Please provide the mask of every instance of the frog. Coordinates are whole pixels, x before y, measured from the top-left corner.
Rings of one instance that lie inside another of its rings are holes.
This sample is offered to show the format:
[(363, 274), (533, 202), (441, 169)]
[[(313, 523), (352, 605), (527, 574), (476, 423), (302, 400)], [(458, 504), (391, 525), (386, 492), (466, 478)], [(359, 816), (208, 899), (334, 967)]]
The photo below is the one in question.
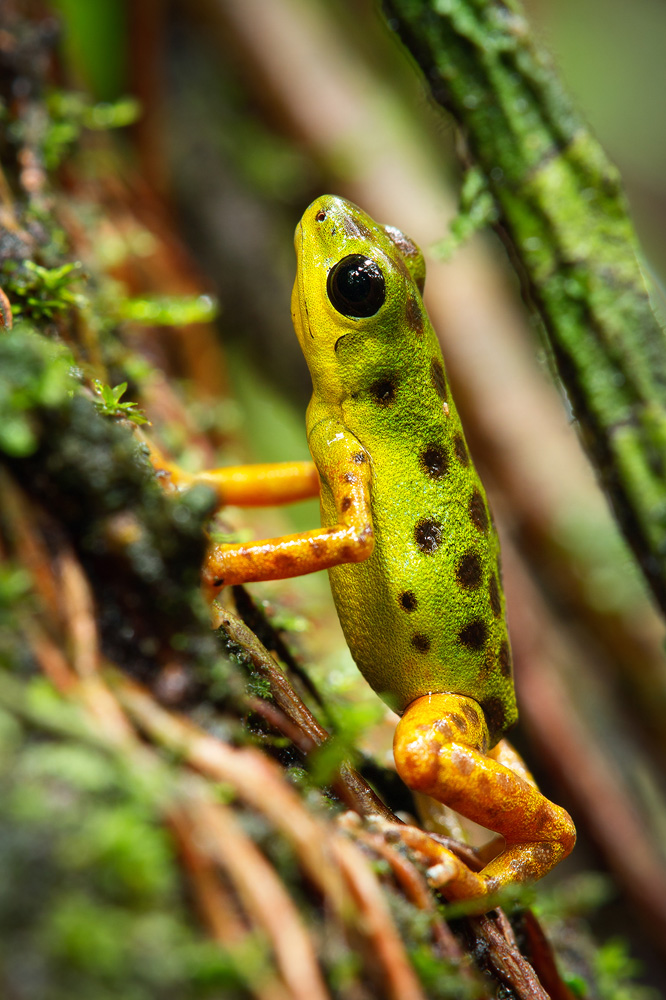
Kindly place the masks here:
[(476, 872), (445, 847), (437, 844), (437, 869), (446, 873), (441, 889), (448, 900), (472, 899), (480, 913), (504, 887), (541, 878), (572, 851), (576, 833), (568, 812), (542, 795), (528, 769), (505, 736), (518, 719), (497, 530), (452, 397), (440, 345), (424, 305), (425, 262), (419, 247), (396, 227), (380, 225), (356, 205), (336, 195), (316, 198), (304, 213), (295, 231), (296, 273), (292, 297), (292, 320), (312, 381), (312, 395), (305, 419), (312, 462), (271, 463), (215, 470), (189, 478), (164, 461), (157, 464), (183, 486), (197, 480), (215, 488), (220, 502), (247, 506), (289, 502), (317, 495), (320, 499), (321, 527), (277, 538), (210, 546), (204, 570), (205, 585), (211, 595), (231, 584), (287, 578), (327, 568), (340, 624), (352, 656), (368, 683), (398, 715), (393, 748), (396, 770), (410, 790), (427, 795), (503, 838), (503, 848)]

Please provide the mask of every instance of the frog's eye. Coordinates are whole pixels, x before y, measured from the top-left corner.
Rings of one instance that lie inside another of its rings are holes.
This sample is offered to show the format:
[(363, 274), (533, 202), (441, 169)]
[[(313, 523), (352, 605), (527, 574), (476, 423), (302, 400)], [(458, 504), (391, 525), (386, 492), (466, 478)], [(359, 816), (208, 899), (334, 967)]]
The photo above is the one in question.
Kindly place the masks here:
[(376, 314), (384, 302), (386, 294), (384, 277), (378, 265), (371, 259), (360, 255), (354, 254), (343, 257), (329, 272), (327, 282), (327, 294), (334, 308), (343, 315), (354, 317), (367, 317)]

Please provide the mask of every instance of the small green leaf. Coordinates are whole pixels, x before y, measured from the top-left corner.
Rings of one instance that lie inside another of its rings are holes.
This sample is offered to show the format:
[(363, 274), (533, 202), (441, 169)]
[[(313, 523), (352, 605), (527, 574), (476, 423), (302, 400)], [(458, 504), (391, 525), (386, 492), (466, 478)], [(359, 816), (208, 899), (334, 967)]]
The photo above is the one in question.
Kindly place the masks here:
[(128, 401), (124, 402), (120, 401), (127, 388), (127, 381), (113, 387), (107, 385), (96, 379), (92, 385), (97, 398), (94, 399), (95, 406), (102, 415), (114, 418), (125, 418), (138, 425), (145, 424), (149, 422), (142, 410), (134, 402)]
[(185, 325), (196, 323), (211, 322), (219, 313), (219, 305), (214, 297), (207, 295), (197, 296), (167, 296), (126, 299), (120, 305), (120, 314), (121, 318), (148, 325)]

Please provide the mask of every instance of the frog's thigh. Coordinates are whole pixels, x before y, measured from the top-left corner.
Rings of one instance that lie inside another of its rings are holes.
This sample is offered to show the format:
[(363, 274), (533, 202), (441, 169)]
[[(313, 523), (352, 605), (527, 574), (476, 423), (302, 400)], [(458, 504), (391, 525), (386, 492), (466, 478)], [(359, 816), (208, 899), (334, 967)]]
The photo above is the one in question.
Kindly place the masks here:
[(204, 569), (204, 581), (210, 588), (218, 588), (223, 585), (291, 577), (326, 569), (343, 562), (357, 562), (367, 558), (371, 554), (374, 543), (370, 505), (370, 464), (362, 453), (356, 442), (356, 448), (348, 447), (335, 457), (336, 485), (333, 495), (337, 519), (336, 524), (301, 533), (242, 544), (213, 546), (208, 552)]
[[(409, 706), (399, 723), (395, 733), (394, 752), (398, 772), (407, 785), (440, 801), (472, 820), (504, 837), (506, 848), (479, 873), (488, 893), (508, 883), (539, 879), (571, 851), (575, 841), (574, 827), (566, 811), (546, 799), (536, 788), (515, 751), (506, 742), (487, 753), (488, 732), (481, 706), (471, 698), (450, 693), (420, 697)], [(454, 880), (444, 890), (453, 897), (466, 895), (463, 886), (458, 891)]]
[(502, 739), (493, 749), (488, 752), (488, 757), (509, 768), (515, 773), (521, 776), (536, 788), (536, 783), (522, 758), (509, 742), (508, 740)]

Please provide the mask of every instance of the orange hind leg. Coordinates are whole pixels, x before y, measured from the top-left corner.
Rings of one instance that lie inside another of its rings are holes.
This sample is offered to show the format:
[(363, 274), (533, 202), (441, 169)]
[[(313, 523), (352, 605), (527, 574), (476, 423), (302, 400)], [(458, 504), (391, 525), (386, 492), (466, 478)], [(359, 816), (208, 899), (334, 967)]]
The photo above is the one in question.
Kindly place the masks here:
[(398, 773), (410, 788), (428, 795), (503, 837), (506, 847), (477, 874), (444, 849), (440, 848), (450, 876), (442, 890), (448, 898), (457, 899), (490, 894), (507, 885), (539, 879), (571, 852), (575, 842), (575, 829), (567, 812), (544, 797), (538, 790), (518, 754), (504, 740), (488, 752), (488, 730), (481, 706), (473, 698), (452, 694), (422, 696), (410, 705), (397, 726), (394, 741), (394, 754)]

